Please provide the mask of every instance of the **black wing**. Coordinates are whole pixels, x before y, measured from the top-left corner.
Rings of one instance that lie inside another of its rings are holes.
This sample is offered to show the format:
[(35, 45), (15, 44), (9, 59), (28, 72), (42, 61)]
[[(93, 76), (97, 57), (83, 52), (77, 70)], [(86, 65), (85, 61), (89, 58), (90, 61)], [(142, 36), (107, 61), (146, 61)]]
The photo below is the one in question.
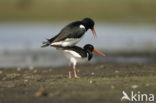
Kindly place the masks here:
[(85, 52), (83, 48), (76, 46), (71, 46), (73, 47), (67, 46), (68, 47), (56, 46), (52, 46), (55, 47), (57, 49), (67, 50), (71, 50), (75, 51), (80, 55), (82, 55), (80, 56), (84, 58), (87, 57), (87, 52)]
[(72, 47), (67, 48), (67, 49), (75, 51), (80, 55), (81, 55), (82, 59), (83, 58), (87, 57), (87, 53), (84, 51), (85, 50), (77, 46), (74, 46)]
[(41, 47), (45, 47), (50, 45), (51, 43), (64, 40), (67, 38), (81, 38), (79, 37), (83, 36), (83, 34), (87, 31), (85, 29), (81, 29), (79, 26), (81, 25), (79, 24), (83, 24), (79, 21), (75, 21), (77, 22), (73, 22), (69, 24), (62, 29), (59, 34), (50, 39), (46, 39), (48, 40), (45, 42), (43, 42), (43, 46)]
[(67, 38), (81, 38), (79, 37), (83, 36), (83, 34), (84, 34), (86, 30), (85, 29), (81, 29), (79, 26), (81, 25), (79, 24), (83, 24), (79, 21), (78, 21), (71, 23), (62, 29), (61, 31), (55, 39), (55, 40), (51, 42), (56, 42), (64, 40)]

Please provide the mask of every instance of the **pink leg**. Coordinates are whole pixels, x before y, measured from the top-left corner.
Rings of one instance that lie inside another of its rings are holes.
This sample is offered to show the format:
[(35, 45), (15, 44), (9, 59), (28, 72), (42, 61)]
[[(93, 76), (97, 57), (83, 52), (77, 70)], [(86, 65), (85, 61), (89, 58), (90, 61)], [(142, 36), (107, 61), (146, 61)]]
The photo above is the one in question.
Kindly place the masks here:
[(76, 64), (73, 64), (74, 76), (76, 78), (80, 78), (77, 76), (76, 69)]
[(68, 78), (71, 79), (72, 78), (71, 74), (71, 70), (72, 69), (68, 68)]

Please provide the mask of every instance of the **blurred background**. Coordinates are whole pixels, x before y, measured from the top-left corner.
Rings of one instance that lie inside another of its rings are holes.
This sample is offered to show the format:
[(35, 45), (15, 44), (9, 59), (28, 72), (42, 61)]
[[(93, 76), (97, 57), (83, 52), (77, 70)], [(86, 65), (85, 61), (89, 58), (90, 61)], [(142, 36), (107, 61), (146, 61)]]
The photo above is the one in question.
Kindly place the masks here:
[(50, 47), (46, 48), (40, 48), (43, 42), (46, 38), (50, 38), (57, 34), (64, 26), (73, 21), (80, 20), (86, 17), (92, 18), (95, 22), (95, 29), (98, 37), (95, 41), (90, 30), (87, 33), (78, 45), (82, 47), (88, 43), (92, 44), (98, 49), (99, 49), (108, 55), (103, 58), (96, 55), (92, 62), (96, 63), (98, 62), (111, 63), (109, 62), (118, 63), (152, 63), (156, 62), (156, 11), (156, 0), (91, 0), (28, 0), (0, 0), (0, 67), (24, 67), (28, 66), (32, 67), (45, 66), (59, 66), (66, 65), (67, 62), (65, 60), (55, 49)]

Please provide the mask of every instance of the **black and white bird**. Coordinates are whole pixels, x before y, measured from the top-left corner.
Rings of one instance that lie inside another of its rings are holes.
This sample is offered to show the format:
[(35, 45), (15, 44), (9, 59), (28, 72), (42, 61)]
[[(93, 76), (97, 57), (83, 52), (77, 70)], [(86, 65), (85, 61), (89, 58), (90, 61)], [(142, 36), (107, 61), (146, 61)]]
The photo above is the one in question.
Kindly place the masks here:
[[(103, 56), (105, 56), (105, 54), (96, 50), (97, 49), (94, 49), (93, 45), (89, 44), (86, 44), (83, 48), (76, 46), (70, 46), (72, 47), (68, 46), (69, 47), (56, 46), (56, 49), (60, 50), (65, 56), (69, 61), (69, 63), (73, 65), (74, 77), (77, 78), (78, 78), (76, 71), (76, 64), (80, 62), (89, 61), (91, 60), (93, 56), (92, 52), (98, 53), (99, 54)], [(71, 75), (71, 70), (69, 67), (69, 78), (73, 77)]]
[(48, 40), (45, 42), (44, 41), (42, 47), (46, 47), (50, 45), (53, 46), (61, 46), (65, 47), (68, 46), (72, 46), (79, 42), (80, 40), (88, 29), (91, 29), (94, 37), (96, 37), (96, 33), (94, 29), (94, 24), (95, 24), (93, 20), (90, 18), (84, 18), (84, 19), (80, 21), (76, 21), (69, 24), (62, 29), (59, 34), (50, 39), (46, 39)]

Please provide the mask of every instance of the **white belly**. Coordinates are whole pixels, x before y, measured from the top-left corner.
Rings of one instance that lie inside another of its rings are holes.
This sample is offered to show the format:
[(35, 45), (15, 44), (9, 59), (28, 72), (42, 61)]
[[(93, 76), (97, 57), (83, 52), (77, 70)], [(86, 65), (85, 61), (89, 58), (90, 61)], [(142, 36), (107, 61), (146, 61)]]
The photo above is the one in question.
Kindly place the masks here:
[(66, 39), (63, 41), (55, 42), (50, 45), (55, 46), (64, 46), (62, 47), (70, 46), (74, 45), (80, 41), (80, 39), (75, 39), (71, 38), (73, 39)]
[(71, 51), (67, 50), (61, 50), (61, 51), (65, 56), (68, 60), (70, 62), (74, 64), (79, 63), (83, 63), (87, 61), (87, 58), (81, 58), (81, 55), (80, 55), (74, 51), (69, 50)]

